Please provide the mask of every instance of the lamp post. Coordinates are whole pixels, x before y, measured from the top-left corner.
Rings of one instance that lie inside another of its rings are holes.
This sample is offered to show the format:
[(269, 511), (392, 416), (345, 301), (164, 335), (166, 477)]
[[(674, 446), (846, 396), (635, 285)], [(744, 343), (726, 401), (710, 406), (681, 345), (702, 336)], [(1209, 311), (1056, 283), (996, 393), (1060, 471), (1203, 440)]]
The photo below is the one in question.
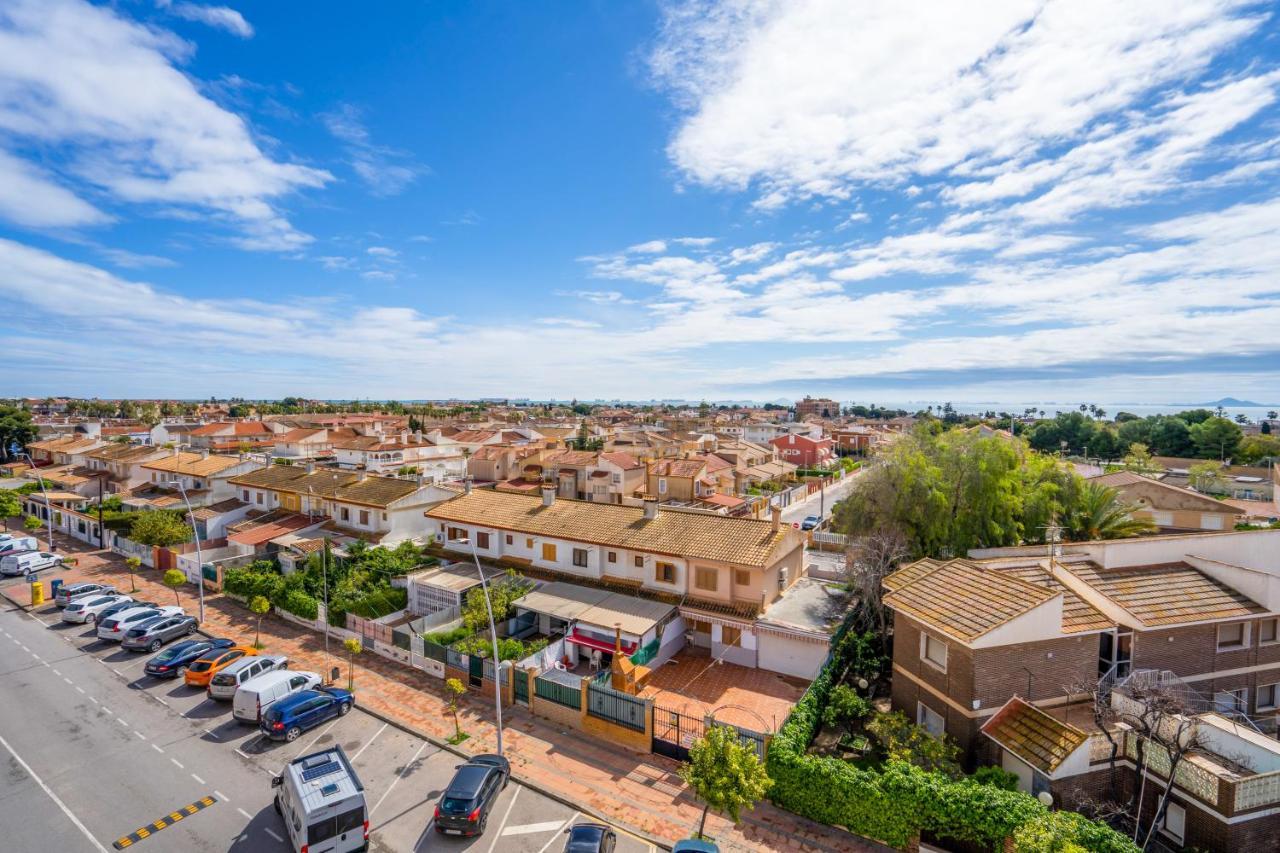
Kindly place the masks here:
[(22, 451), (19, 456), (25, 456), (30, 464), (33, 471), (37, 471), (37, 481), (46, 502), (46, 517), (48, 525), (48, 529), (49, 549), (51, 553), (56, 552), (56, 545), (54, 541), (52, 521), (53, 515), (53, 509), (43, 482), (43, 478), (39, 475), (34, 461), (30, 454)]
[(193, 509), (184, 486), (179, 478), (169, 481), (169, 485), (176, 487), (180, 491), (187, 509), (187, 513), (192, 529), (195, 542), (198, 567), (197, 576), (197, 582), (199, 593), (199, 622), (203, 625), (205, 616), (204, 605), (203, 564), (199, 535), (193, 513)]
[(503, 756), (503, 726), (501, 704), (501, 692), (500, 663), (497, 640), (496, 629), (489, 590), (484, 572), (478, 557), (478, 553), (473, 539), (468, 537), (455, 542), (469, 545), (481, 582), (485, 598), (491, 633), (492, 650), (494, 663), (494, 693), (497, 735), (497, 752), (499, 756)]

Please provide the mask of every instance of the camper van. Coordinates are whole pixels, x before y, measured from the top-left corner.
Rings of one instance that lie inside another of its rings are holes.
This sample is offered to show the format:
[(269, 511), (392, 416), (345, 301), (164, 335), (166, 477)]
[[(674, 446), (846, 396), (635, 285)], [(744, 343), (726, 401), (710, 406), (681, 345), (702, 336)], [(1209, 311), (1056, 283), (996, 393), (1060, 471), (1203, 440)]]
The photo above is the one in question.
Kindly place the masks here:
[(293, 850), (323, 849), (328, 853), (349, 853), (368, 850), (369, 821), (363, 786), (340, 745), (294, 759), (271, 784), (275, 788), (274, 807), (283, 819)]

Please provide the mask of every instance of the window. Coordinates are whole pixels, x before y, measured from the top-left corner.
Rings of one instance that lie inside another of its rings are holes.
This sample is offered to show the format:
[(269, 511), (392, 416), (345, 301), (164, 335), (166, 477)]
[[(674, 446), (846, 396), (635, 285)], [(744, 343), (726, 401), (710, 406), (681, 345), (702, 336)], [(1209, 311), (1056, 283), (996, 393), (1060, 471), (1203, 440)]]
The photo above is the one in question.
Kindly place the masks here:
[(1207, 530), (1219, 530), (1223, 529), (1223, 520), (1222, 515), (1206, 513), (1201, 513), (1201, 528)]
[(695, 586), (699, 589), (707, 591), (716, 591), (718, 584), (718, 571), (714, 569), (700, 567), (695, 570)]
[(1171, 527), (1173, 524), (1173, 513), (1166, 511), (1158, 511), (1152, 510), (1151, 514), (1153, 523), (1158, 527)]
[(948, 648), (945, 642), (933, 637), (926, 633), (921, 633), (920, 658), (945, 673), (947, 669)]
[(557, 558), (557, 552), (556, 545), (551, 543), (543, 543), (541, 548), (542, 560), (549, 562), (555, 562)]
[(534, 546), (534, 539), (531, 537), (526, 537), (526, 548), (532, 550)]
[(1259, 643), (1264, 644), (1275, 643), (1279, 639), (1277, 630), (1280, 625), (1280, 619), (1274, 618), (1260, 621), (1258, 626), (1259, 634)]
[(242, 500), (247, 503), (250, 498), (250, 494), (248, 490), (242, 490)]
[(490, 534), (486, 532), (477, 532), (476, 537), (477, 549), (488, 549), (490, 546)]
[(573, 565), (577, 567), (587, 567), (588, 563), (588, 552), (586, 549), (574, 548), (572, 558)]
[(260, 492), (255, 493), (255, 501), (258, 505), (263, 503), (263, 494)]
[(658, 478), (658, 490), (659, 494), (667, 494), (667, 482), (665, 478)]
[(359, 510), (359, 524), (364, 525), (369, 525), (369, 512), (366, 510)]
[(641, 555), (636, 555), (634, 558), (634, 566), (637, 568), (643, 568), (644, 564), (644, 557)]
[(1247, 688), (1240, 688), (1233, 690), (1218, 691), (1214, 695), (1215, 709), (1219, 712), (1243, 712), (1247, 710)]
[(613, 551), (609, 551), (607, 554), (607, 561), (610, 563), (617, 563), (617, 553)]
[(1218, 651), (1225, 651), (1246, 648), (1249, 640), (1247, 623), (1231, 623), (1233, 624), (1219, 625), (1218, 630), (1217, 645)]
[(664, 583), (675, 583), (676, 573), (676, 569), (674, 565), (666, 562), (657, 562), (655, 568), (655, 580)]
[(341, 520), (346, 521), (350, 521), (350, 513), (349, 508), (343, 506), (340, 510), (340, 516)]
[(935, 737), (942, 737), (945, 731), (945, 720), (941, 715), (922, 703), (918, 703), (917, 708), (917, 723), (926, 729), (929, 733)]
[(738, 646), (740, 643), (741, 633), (741, 629), (734, 627), (726, 626), (722, 626), (722, 634), (721, 641), (723, 646)]
[(735, 571), (735, 583), (740, 586), (749, 586), (751, 583), (751, 574), (749, 570), (740, 569)]
[(1180, 844), (1184, 841), (1186, 813), (1184, 807), (1170, 800), (1167, 804), (1162, 830)]
[(509, 546), (513, 545), (513, 536), (510, 534), (505, 534), (505, 544)]
[(1256, 705), (1258, 711), (1271, 710), (1275, 710), (1277, 703), (1277, 697), (1280, 696), (1280, 684), (1272, 683), (1273, 684), (1258, 685)]

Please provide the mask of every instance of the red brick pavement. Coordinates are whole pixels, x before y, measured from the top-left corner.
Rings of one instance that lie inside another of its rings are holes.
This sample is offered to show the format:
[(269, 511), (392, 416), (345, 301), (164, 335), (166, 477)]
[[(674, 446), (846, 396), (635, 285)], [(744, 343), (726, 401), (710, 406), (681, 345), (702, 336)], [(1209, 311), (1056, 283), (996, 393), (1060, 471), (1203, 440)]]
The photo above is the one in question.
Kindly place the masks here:
[[(504, 709), (504, 748), (520, 781), (574, 806), (665, 845), (692, 834), (702, 808), (676, 774), (678, 764), (656, 755), (639, 755), (576, 730), (566, 730), (519, 707)], [(358, 702), (366, 710), (439, 743), (453, 734), (453, 720), (447, 709), (440, 680), (367, 651), (357, 660), (355, 682)], [(763, 802), (736, 826), (718, 815), (708, 815), (707, 832), (726, 850), (872, 851), (885, 849), (836, 828), (822, 826)], [(288, 654), (293, 668), (327, 672), (331, 666), (347, 667), (340, 641), (332, 638), (326, 654), (323, 635), (270, 615), (262, 620), (262, 641), (271, 652)], [(61, 550), (79, 561), (56, 576), (66, 581), (109, 578), (122, 591), (131, 586), (120, 556), (100, 551), (78, 551), (79, 543), (58, 541)], [(206, 594), (203, 630), (213, 635), (248, 639), (254, 632), (254, 616), (236, 601), (216, 594)], [(469, 753), (496, 751), (491, 703), (473, 691), (460, 702), (461, 725), (471, 736), (463, 745)], [(137, 578), (138, 593), (160, 601), (174, 593), (160, 584), (156, 571), (143, 568)], [(4, 590), (5, 597), (26, 608), (30, 603), (29, 587), (19, 584)], [(196, 611), (193, 590), (183, 589), (182, 602), (189, 612)], [(47, 599), (50, 576), (44, 576)]]

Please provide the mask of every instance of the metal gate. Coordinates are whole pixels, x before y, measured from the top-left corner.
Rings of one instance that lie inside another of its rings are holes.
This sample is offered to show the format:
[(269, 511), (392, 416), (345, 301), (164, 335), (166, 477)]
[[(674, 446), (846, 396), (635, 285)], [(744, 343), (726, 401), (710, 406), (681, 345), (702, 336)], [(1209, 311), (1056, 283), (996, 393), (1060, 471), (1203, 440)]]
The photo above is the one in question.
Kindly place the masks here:
[(655, 706), (653, 712), (654, 716), (652, 746), (652, 752), (681, 761), (688, 760), (690, 747), (705, 734), (705, 726), (703, 718)]
[(482, 686), (484, 671), (484, 659), (476, 655), (469, 655), (469, 683), (471, 687), (478, 687)]
[(517, 703), (528, 705), (529, 687), (529, 682), (530, 674), (526, 671), (518, 669), (513, 669), (514, 687), (514, 698)]

